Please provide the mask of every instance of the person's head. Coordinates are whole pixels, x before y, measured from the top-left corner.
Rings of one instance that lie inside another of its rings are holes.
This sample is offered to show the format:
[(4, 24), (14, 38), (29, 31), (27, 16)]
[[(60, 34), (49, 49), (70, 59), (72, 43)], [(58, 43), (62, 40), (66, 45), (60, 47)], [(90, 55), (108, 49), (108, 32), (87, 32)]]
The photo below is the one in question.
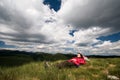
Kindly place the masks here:
[(78, 52), (77, 57), (79, 57), (83, 58), (83, 56), (80, 52), (79, 54)]

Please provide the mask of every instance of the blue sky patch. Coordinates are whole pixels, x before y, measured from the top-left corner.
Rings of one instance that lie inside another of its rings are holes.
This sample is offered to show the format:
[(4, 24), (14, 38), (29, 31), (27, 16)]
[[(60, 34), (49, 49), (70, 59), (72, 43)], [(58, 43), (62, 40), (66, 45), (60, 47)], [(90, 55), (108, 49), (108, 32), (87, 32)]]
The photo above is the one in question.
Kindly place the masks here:
[(50, 5), (50, 9), (55, 9), (53, 10), (58, 11), (60, 9), (61, 5), (61, 0), (44, 0), (43, 4), (44, 3), (46, 5)]
[(0, 41), (0, 48), (15, 48), (15, 46), (13, 45), (6, 45), (4, 41)]
[(110, 35), (106, 36), (102, 36), (97, 38), (98, 40), (107, 41), (115, 42), (120, 40), (120, 32)]
[(70, 30), (69, 32), (69, 36), (70, 34), (73, 38), (74, 37), (74, 33), (78, 31), (79, 30)]

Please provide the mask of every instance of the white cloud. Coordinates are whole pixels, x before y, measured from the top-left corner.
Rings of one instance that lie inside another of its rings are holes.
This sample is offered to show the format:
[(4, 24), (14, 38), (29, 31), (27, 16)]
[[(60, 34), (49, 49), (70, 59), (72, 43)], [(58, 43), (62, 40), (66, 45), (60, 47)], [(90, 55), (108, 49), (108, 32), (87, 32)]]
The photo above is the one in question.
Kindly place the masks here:
[(106, 49), (111, 50), (116, 49), (120, 49), (120, 45), (119, 47), (120, 43), (120, 40), (116, 42), (105, 41), (102, 43), (95, 46), (102, 49), (105, 49), (108, 50)]
[[(105, 20), (111, 18), (112, 14), (108, 13), (114, 11), (115, 7), (110, 7), (110, 6), (113, 1), (113, 0), (108, 1), (106, 0), (101, 1), (97, 0), (96, 1), (82, 0), (74, 0), (76, 1), (70, 0), (62, 0), (62, 5), (60, 11), (56, 12), (54, 10), (50, 10), (48, 6), (43, 4), (43, 0), (1, 0), (0, 3), (0, 40), (4, 41), (7, 45), (14, 45), (17, 47), (15, 48), (8, 48), (11, 49), (22, 50), (29, 51), (33, 51), (54, 52), (64, 52), (62, 53), (80, 51), (87, 54), (92, 54), (96, 53), (101, 54), (106, 52), (106, 50), (112, 50), (112, 51), (117, 53), (116, 49), (117, 50), (120, 49), (119, 45), (119, 42), (113, 43), (109, 41), (102, 42), (102, 41), (95, 39), (101, 36), (110, 34), (110, 33), (115, 31), (119, 31), (118, 24), (116, 24), (114, 30), (110, 25), (110, 27), (106, 25), (108, 21)], [(69, 31), (75, 29), (79, 30), (75, 32), (73, 38), (70, 34), (69, 36)], [(112, 25), (113, 27), (113, 22), (117, 23), (119, 16), (118, 18), (113, 20)], [(102, 24), (101, 26), (102, 20), (106, 22)], [(100, 12), (104, 10), (105, 7), (105, 11), (102, 13)], [(104, 3), (100, 6), (99, 3)], [(116, 3), (116, 8), (119, 7)], [(115, 3), (119, 2), (120, 1), (115, 1)], [(91, 45), (96, 44), (94, 47)], [(116, 15), (118, 15), (118, 12), (116, 12)], [(109, 9), (111, 10), (109, 12), (108, 8)], [(104, 49), (104, 50), (101, 49), (105, 48)], [(93, 48), (96, 47), (98, 48)]]
[(112, 43), (109, 41), (104, 41), (103, 44), (99, 44), (95, 47), (97, 47), (105, 48), (112, 47)]
[(76, 40), (76, 44), (83, 43), (90, 43), (88, 44), (93, 43), (94, 43), (98, 41), (98, 40), (95, 39), (102, 35), (107, 33), (108, 31), (109, 33), (109, 28), (104, 28), (106, 29), (98, 27), (93, 27), (88, 29), (82, 30), (77, 31), (79, 32), (75, 32), (74, 36), (75, 34), (74, 39)]

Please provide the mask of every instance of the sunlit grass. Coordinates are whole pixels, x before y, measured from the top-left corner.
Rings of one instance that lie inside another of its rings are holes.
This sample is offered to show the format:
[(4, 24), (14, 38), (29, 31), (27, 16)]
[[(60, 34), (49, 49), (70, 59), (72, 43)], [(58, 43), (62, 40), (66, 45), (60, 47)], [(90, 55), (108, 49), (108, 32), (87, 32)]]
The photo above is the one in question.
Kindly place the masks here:
[(107, 59), (101, 58), (92, 58), (91, 58), (89, 63), (88, 61), (85, 65), (81, 65), (79, 68), (68, 68), (58, 69), (57, 67), (53, 66), (55, 64), (59, 62), (62, 62), (60, 61), (49, 62), (50, 64), (54, 64), (50, 67), (46, 68), (44, 66), (44, 62), (33, 62), (19, 66), (13, 67), (7, 67), (1, 66), (0, 69), (0, 80), (110, 80), (108, 79), (107, 79), (107, 75), (114, 75), (120, 78), (120, 63), (119, 65), (120, 59), (118, 58), (105, 58)]

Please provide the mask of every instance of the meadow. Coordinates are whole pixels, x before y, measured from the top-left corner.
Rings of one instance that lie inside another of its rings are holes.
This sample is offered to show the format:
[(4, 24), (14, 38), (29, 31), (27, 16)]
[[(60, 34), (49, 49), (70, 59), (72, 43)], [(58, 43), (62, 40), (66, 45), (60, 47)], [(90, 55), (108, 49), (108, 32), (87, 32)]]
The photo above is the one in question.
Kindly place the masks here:
[[(0, 57), (0, 61), (3, 60), (5, 60), (1, 62), (8, 64), (6, 63), (12, 64), (12, 66), (10, 65), (0, 65), (0, 80), (111, 80), (106, 76), (111, 75), (113, 75), (119, 77), (120, 79), (120, 66), (119, 61), (120, 63), (120, 58), (90, 58), (90, 61), (88, 62), (84, 65), (82, 65), (78, 68), (65, 68), (59, 69), (53, 65), (55, 64), (64, 61), (64, 60), (49, 61), (49, 62), (51, 65), (51, 66), (46, 68), (44, 63), (46, 62), (44, 61), (34, 61), (30, 58), (23, 58), (25, 59), (18, 57), (19, 58), (13, 57), (11, 59), (7, 57)], [(20, 64), (21, 65), (16, 65), (16, 64)]]
[[(55, 65), (61, 62), (69, 59), (77, 55), (69, 54), (60, 54), (62, 53), (50, 54), (41, 52), (37, 53), (37, 52), (35, 53), (19, 51), (18, 51), (0, 50), (0, 80), (113, 80), (108, 78), (109, 75), (112, 75), (117, 77), (120, 78), (120, 57), (116, 57), (112, 58), (114, 56), (109, 57), (101, 56), (103, 57), (98, 56), (94, 57), (96, 56), (89, 57), (90, 61), (86, 61), (88, 62), (84, 65), (82, 65), (78, 68), (73, 67), (71, 68), (64, 68), (60, 69), (57, 67)], [(49, 63), (50, 66), (48, 68), (45, 64), (46, 62)]]

